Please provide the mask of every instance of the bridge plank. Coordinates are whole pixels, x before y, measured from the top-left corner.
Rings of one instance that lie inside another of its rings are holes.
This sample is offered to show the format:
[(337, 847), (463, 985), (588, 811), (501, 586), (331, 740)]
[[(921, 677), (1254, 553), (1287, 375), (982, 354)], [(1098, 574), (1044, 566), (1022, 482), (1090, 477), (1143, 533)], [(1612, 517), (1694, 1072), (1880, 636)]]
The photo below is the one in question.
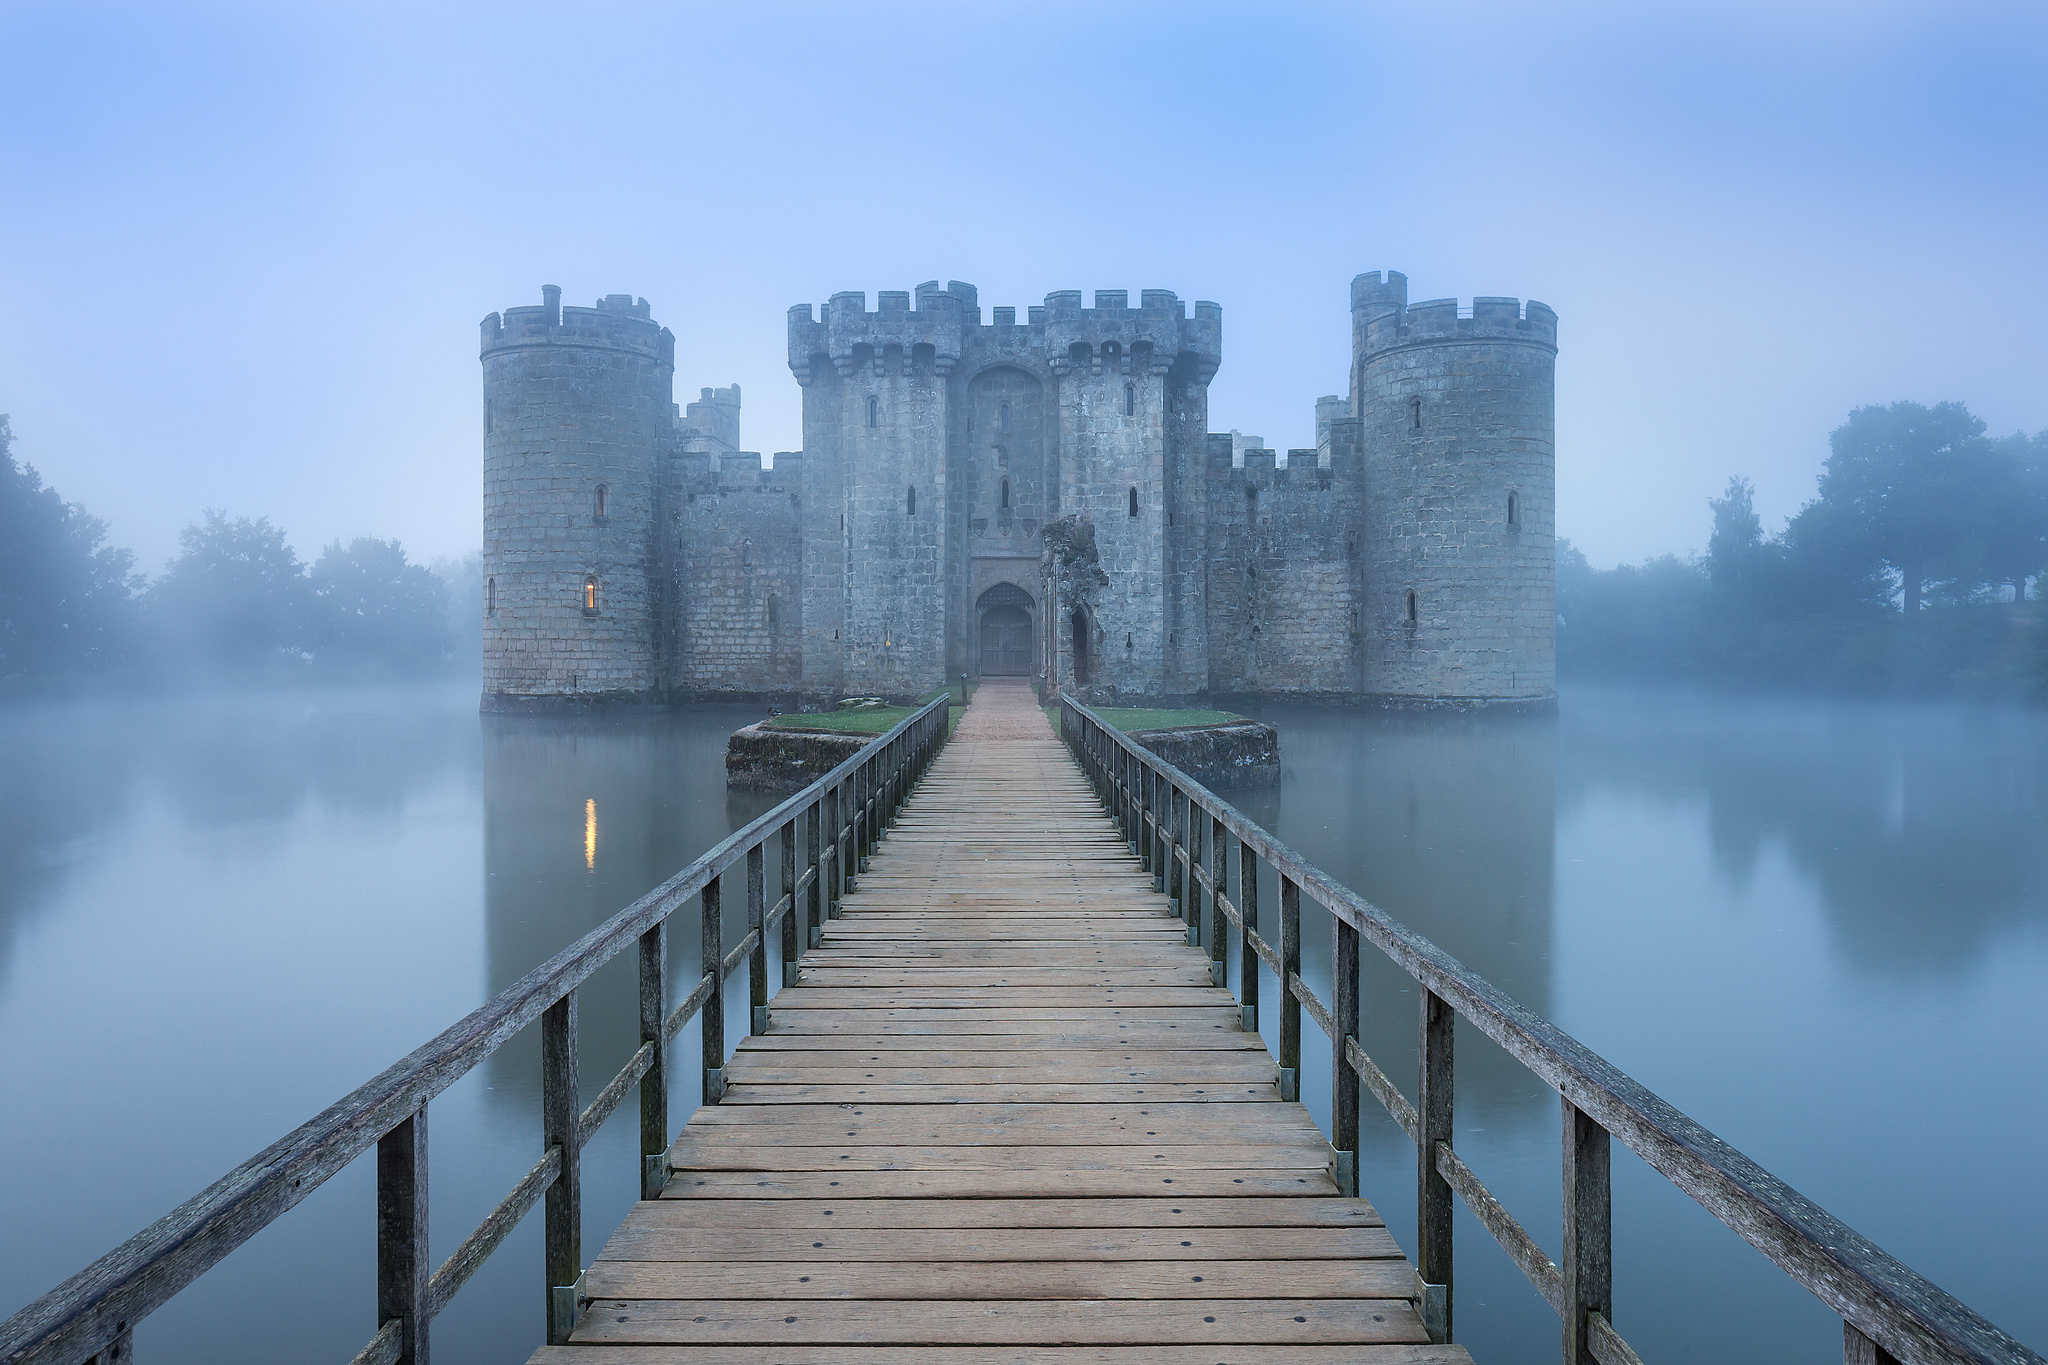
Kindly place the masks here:
[(984, 682), (972, 706), (789, 985), (771, 1000), (766, 1032), (743, 1042), (725, 1065), (723, 1100), (692, 1115), (668, 1153), (672, 1173), (660, 1198), (636, 1204), (585, 1275), (590, 1303), (568, 1346), (542, 1349), (532, 1365), (1196, 1365), (1296, 1365), (1469, 1365), (1462, 1348), (1429, 1345), (1411, 1302), (1413, 1271), (1370, 1203), (1338, 1196), (1327, 1141), (1299, 1104), (1280, 1100), (1276, 1064), (1172, 914), (1021, 686)]

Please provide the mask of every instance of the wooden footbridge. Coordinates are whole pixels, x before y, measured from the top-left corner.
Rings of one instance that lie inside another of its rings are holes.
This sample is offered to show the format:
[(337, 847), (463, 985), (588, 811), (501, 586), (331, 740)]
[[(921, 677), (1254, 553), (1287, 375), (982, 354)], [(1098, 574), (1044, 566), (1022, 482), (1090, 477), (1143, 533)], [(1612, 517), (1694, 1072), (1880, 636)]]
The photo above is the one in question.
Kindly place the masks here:
[[(1617, 1137), (1842, 1315), (1844, 1361), (2048, 1364), (1561, 1032), (1286, 848), (1223, 802), (1068, 699), (1056, 734), (1024, 685), (987, 681), (948, 742), (946, 701), (936, 700), (472, 1014), (0, 1326), (0, 1365), (129, 1361), (137, 1322), (359, 1155), (376, 1148), (378, 1245), (374, 1333), (356, 1365), (427, 1362), (432, 1319), (529, 1209), (545, 1207), (546, 1338), (530, 1365), (1443, 1365), (1469, 1359), (1452, 1341), (1452, 1201), (1461, 1200), (1560, 1314), (1565, 1365), (1633, 1365), (1639, 1359), (1613, 1327), (1608, 1148)], [(542, 1030), (541, 1157), (501, 1204), (438, 1268), (426, 1258), (428, 1102), (527, 1026)], [(1463, 1162), (1453, 1142), (1453, 1019), (1462, 1015), (1561, 1095), (1563, 1257), (1554, 1262)], [(593, 1260), (581, 1249), (581, 1151), (598, 1125), (638, 1094), (644, 1197)], [(585, 1106), (578, 1068), (577, 994), (599, 965), (638, 952), (642, 1046)], [(1414, 1263), (1354, 1186), (1362, 1094), (1383, 1103), (1418, 1147)], [(1419, 1063), (1412, 1099), (1360, 1047), (1358, 963), (1369, 944), (1417, 981)], [(1332, 1039), (1334, 1104), (1323, 1128), (1297, 1102), (1304, 1014)], [(703, 1103), (676, 1134), (668, 1114), (682, 1025), (701, 1017)], [(1300, 976), (1302, 902), (1327, 910), (1335, 943), (1327, 1002)], [(700, 970), (686, 992), (671, 977), (667, 925), (692, 901), (700, 908)], [(748, 1036), (728, 1051), (724, 1024), (744, 979)], [(1277, 1057), (1254, 1029), (1269, 989)], [(726, 913), (726, 881), (744, 885), (744, 925)]]

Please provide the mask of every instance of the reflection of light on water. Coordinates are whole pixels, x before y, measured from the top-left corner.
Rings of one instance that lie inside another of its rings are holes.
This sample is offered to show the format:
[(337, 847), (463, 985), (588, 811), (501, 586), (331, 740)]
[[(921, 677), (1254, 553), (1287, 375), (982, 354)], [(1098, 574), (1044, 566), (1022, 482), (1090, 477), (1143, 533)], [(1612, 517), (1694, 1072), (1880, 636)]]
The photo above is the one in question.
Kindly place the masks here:
[(592, 798), (586, 800), (585, 815), (584, 846), (587, 869), (594, 870), (595, 856), (597, 841), (597, 828), (595, 802)]

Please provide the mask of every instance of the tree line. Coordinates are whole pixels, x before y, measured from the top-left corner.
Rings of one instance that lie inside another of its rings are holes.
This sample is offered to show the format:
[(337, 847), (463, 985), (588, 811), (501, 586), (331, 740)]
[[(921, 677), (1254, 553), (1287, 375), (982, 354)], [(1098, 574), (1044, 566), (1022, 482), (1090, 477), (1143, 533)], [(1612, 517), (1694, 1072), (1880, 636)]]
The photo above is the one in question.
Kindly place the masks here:
[(1830, 450), (1813, 497), (1774, 534), (1765, 534), (1748, 478), (1736, 477), (1712, 500), (1707, 551), (1596, 571), (1568, 541), (1558, 542), (1559, 668), (1565, 677), (1891, 696), (2048, 698), (2048, 659), (2038, 589), (2048, 562), (2048, 432), (1994, 437), (1962, 403), (1897, 403), (1857, 408), (1830, 436)]
[(93, 680), (127, 684), (228, 677), (251, 679), (409, 677), (450, 669), (475, 657), (477, 556), (426, 566), (410, 562), (398, 541), (364, 537), (330, 543), (311, 564), (304, 563), (268, 518), (237, 517), (211, 508), (179, 534), (180, 551), (153, 580), (138, 571), (132, 551), (107, 544), (107, 524), (45, 485), (33, 466), (16, 461), (8, 418), (0, 414), (0, 690)]

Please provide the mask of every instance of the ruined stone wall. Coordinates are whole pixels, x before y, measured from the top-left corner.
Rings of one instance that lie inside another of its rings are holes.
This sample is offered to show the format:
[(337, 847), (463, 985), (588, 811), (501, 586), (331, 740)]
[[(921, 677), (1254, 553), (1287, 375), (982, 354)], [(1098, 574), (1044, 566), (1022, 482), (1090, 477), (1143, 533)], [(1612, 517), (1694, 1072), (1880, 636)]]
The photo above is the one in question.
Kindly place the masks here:
[(1363, 480), (1354, 423), (1337, 422), (1323, 448), (1290, 450), (1283, 468), (1271, 450), (1244, 450), (1242, 468), (1233, 468), (1231, 438), (1225, 433), (1210, 438), (1208, 552), (1209, 688), (1217, 696), (1237, 693), (1337, 697), (1354, 695), (1362, 685), (1364, 652), (1359, 619), (1363, 582), (1361, 542)]
[(486, 586), (482, 655), (485, 709), (659, 701), (663, 682), (659, 648), (659, 534), (656, 520), (660, 460), (673, 439), (673, 335), (652, 321), (647, 302), (624, 295), (609, 295), (593, 308), (562, 308), (559, 289), (548, 285), (541, 305), (491, 314), (480, 326), (485, 409), (483, 568)]
[(1354, 405), (1366, 451), (1366, 692), (1401, 699), (1542, 703), (1555, 697), (1554, 400), (1556, 314), (1542, 303), (1478, 297), (1465, 317), (1453, 298), (1408, 305), (1404, 276), (1361, 275), (1353, 283)]
[(669, 493), (674, 650), (670, 692), (679, 698), (798, 693), (802, 684), (802, 455), (797, 452), (780, 452), (765, 470), (757, 453), (743, 452), (716, 457), (694, 452), (674, 458)]

